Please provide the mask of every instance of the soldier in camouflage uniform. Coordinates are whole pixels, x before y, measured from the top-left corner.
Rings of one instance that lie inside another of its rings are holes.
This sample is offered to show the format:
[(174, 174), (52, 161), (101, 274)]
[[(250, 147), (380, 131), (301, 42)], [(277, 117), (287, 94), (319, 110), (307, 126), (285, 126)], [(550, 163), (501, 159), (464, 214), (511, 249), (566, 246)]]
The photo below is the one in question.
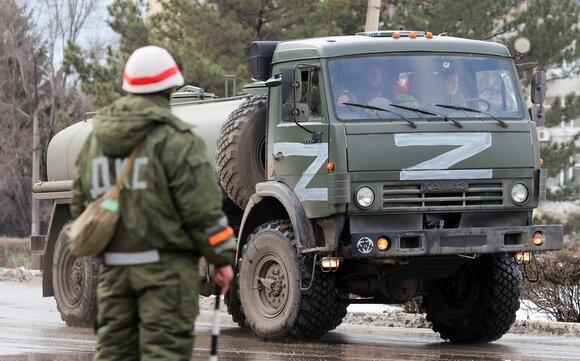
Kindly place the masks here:
[(96, 360), (189, 360), (193, 347), (193, 323), (198, 311), (197, 305), (199, 284), (198, 260), (201, 255), (216, 266), (214, 281), (225, 293), (233, 274), (231, 266), (235, 250), (235, 237), (221, 208), (222, 196), (214, 172), (207, 159), (203, 141), (192, 133), (191, 128), (170, 113), (169, 98), (170, 90), (183, 84), (183, 78), (172, 57), (163, 48), (145, 47), (135, 51), (129, 59), (125, 70), (123, 88), (130, 93), (99, 112), (93, 121), (93, 131), (78, 158), (71, 210), (74, 216), (78, 216), (88, 204), (113, 186), (132, 149), (138, 147), (137, 155), (120, 195), (120, 220), (114, 237), (103, 254), (99, 272), (97, 330), (98, 338)]

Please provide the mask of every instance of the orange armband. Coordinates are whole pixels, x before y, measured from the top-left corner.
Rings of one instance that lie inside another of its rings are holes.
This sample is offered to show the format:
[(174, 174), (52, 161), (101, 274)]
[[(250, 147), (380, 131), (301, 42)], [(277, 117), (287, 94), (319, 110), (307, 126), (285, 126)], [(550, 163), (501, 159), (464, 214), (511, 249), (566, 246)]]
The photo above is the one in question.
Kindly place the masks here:
[(208, 241), (211, 246), (215, 246), (222, 243), (223, 242), (228, 240), (232, 237), (234, 236), (234, 230), (230, 227), (229, 226), (209, 237)]

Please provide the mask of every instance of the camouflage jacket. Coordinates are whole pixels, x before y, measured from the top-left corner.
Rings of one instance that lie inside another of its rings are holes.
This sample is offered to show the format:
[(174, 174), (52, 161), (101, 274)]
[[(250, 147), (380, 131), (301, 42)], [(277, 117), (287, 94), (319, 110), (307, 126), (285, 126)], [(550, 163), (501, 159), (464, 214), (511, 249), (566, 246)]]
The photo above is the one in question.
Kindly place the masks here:
[(120, 219), (116, 233), (106, 252), (134, 252), (156, 249), (168, 251), (188, 252), (194, 255), (203, 256), (211, 263), (218, 265), (233, 263), (236, 240), (225, 215), (221, 210), (222, 196), (215, 174), (207, 158), (203, 141), (191, 131), (192, 127), (171, 114), (168, 98), (160, 95), (128, 95), (100, 111), (93, 121), (93, 132), (86, 142), (77, 160), (71, 208), (73, 216), (78, 216), (88, 204), (114, 186), (128, 155), (134, 147), (138, 147), (138, 153), (120, 194)]

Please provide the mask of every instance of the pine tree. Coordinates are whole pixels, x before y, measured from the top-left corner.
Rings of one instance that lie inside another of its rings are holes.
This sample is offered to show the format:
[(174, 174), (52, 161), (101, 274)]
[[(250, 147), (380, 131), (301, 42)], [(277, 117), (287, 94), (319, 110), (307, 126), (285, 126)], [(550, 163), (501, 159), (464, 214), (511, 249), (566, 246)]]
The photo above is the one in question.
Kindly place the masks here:
[(119, 43), (118, 47), (110, 45), (103, 50), (97, 49), (85, 51), (77, 44), (69, 44), (65, 54), (65, 66), (69, 72), (75, 72), (81, 80), (81, 90), (93, 98), (93, 109), (97, 109), (107, 105), (121, 96), (122, 72), (124, 64), (129, 56), (135, 49), (149, 44), (149, 26), (145, 19), (145, 5), (144, 0), (116, 0), (108, 6), (109, 17), (108, 24), (119, 37)]

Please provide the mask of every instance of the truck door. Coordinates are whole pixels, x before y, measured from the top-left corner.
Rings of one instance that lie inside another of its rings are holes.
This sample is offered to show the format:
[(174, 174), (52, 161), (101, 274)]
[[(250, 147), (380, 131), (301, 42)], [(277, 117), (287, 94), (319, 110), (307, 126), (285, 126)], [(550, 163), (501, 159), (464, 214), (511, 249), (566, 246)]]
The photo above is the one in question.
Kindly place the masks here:
[(284, 120), (282, 114), (283, 101), (280, 87), (272, 89), (270, 107), (270, 119), (268, 133), (271, 166), (268, 167), (270, 171), (269, 178), (285, 183), (294, 190), (309, 217), (317, 217), (328, 214), (328, 173), (326, 166), (328, 159), (328, 119), (323, 115), (324, 93), (322, 89), (320, 78), (320, 69), (316, 66), (298, 67), (301, 81), (300, 103), (308, 105), (308, 118), (298, 122), (288, 119)]

